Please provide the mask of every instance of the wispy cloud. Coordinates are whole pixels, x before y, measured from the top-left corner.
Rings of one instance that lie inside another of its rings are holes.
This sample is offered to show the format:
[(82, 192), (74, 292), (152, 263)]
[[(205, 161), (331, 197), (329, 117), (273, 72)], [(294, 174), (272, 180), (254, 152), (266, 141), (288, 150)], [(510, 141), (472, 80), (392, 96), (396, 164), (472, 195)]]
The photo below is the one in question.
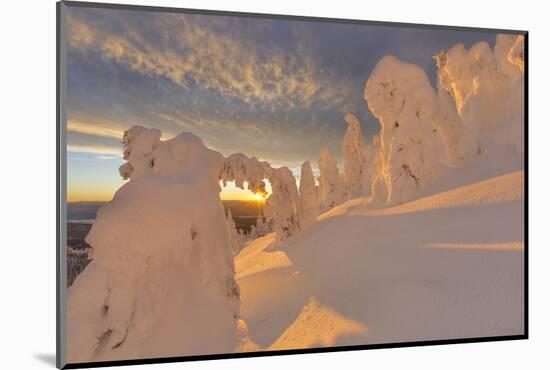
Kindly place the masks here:
[(111, 121), (100, 120), (94, 119), (87, 120), (71, 119), (70, 116), (67, 122), (67, 129), (72, 132), (78, 133), (98, 136), (103, 137), (113, 138), (122, 140), (124, 128), (118, 128), (119, 125)]
[[(122, 149), (118, 150), (112, 147), (100, 145), (87, 145), (73, 144), (69, 144), (67, 148), (68, 152), (83, 153), (94, 153), (108, 155), (110, 160), (114, 157), (122, 157)], [(104, 157), (105, 160), (108, 157)]]
[[(211, 20), (207, 25), (198, 16), (169, 14), (148, 19), (149, 29), (165, 30), (152, 39), (127, 18), (116, 20), (117, 31), (104, 29), (98, 24), (73, 14), (68, 17), (70, 48), (82, 51), (102, 52), (103, 56), (142, 74), (162, 76), (187, 89), (199, 85), (218, 92), (226, 96), (235, 97), (249, 103), (262, 103), (271, 105), (273, 109), (281, 107), (309, 106), (321, 102), (326, 106), (341, 104), (348, 96), (348, 87), (344, 81), (332, 77), (330, 71), (319, 67), (314, 59), (299, 42), (289, 45), (290, 50), (262, 48), (249, 42), (237, 31), (227, 34), (222, 32), (215, 21)], [(265, 27), (269, 27), (271, 21), (266, 20)]]
[(318, 22), (303, 22), (241, 17), (229, 17), (82, 8), (70, 8), (68, 20), (68, 137), (69, 163), (82, 157), (89, 160), (73, 166), (72, 177), (82, 180), (83, 189), (90, 185), (89, 175), (104, 174), (113, 190), (120, 185), (116, 161), (121, 155), (122, 132), (133, 125), (159, 128), (165, 140), (185, 131), (201, 137), (206, 145), (226, 155), (241, 152), (270, 162), (275, 166), (288, 166), (298, 176), (303, 160), (309, 160), (315, 172), (320, 149), (328, 147), (340, 161), (341, 141), (345, 131), (344, 113), (351, 111), (359, 117), (367, 136), (379, 132), (379, 124), (369, 111), (363, 99), (364, 84), (378, 60), (387, 53), (425, 68), (430, 76), (435, 76), (431, 55), (458, 42), (466, 44), (495, 38), (490, 34), (470, 32), (440, 31)]

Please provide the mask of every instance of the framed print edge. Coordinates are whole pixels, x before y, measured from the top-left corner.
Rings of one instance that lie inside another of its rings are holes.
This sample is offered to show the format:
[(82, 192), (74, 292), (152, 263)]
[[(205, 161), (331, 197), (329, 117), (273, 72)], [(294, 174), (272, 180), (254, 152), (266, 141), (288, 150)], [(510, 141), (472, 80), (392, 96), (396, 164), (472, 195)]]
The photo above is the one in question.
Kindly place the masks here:
[(57, 77), (56, 90), (56, 129), (57, 133), (56, 158), (57, 183), (56, 188), (57, 220), (56, 277), (56, 293), (57, 297), (56, 318), (56, 367), (63, 368), (67, 363), (67, 263), (67, 256), (66, 252), (67, 236), (67, 162), (66, 158), (67, 152), (66, 124), (67, 120), (65, 104), (67, 97), (67, 51), (66, 28), (66, 5), (62, 2), (56, 2), (56, 9), (56, 73)]

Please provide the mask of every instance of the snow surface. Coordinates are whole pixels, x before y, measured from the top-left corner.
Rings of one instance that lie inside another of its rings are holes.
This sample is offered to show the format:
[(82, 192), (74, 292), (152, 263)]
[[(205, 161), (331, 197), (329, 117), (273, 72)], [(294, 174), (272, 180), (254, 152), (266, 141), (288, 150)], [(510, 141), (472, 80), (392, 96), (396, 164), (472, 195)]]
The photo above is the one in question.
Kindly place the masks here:
[(301, 228), (307, 228), (313, 223), (319, 214), (319, 206), (318, 191), (313, 174), (310, 162), (305, 160), (301, 167), (301, 172), (299, 189), (300, 197), (300, 222)]
[(253, 241), (236, 258), (237, 280), (241, 288), (241, 316), (247, 324), (249, 340), (248, 349), (282, 349), (327, 346), (522, 334), (523, 330), (524, 267), (523, 172), (520, 171), (424, 198), (395, 207), (373, 210), (366, 204), (367, 199), (351, 200), (320, 216), (316, 225), (282, 247), (273, 247), (271, 235)]

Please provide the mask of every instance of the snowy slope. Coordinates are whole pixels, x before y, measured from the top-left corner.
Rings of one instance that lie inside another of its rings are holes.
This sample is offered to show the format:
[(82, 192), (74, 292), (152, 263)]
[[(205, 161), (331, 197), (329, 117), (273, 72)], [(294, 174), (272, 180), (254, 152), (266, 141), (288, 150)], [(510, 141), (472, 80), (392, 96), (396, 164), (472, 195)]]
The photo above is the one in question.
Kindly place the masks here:
[(269, 235), (251, 242), (236, 258), (237, 280), (241, 288), (241, 314), (248, 331), (248, 341), (237, 350), (279, 349), (472, 337), (521, 334), (523, 330), (523, 237), (523, 170), (424, 198), (392, 208), (370, 209), (365, 199), (351, 200), (320, 216), (312, 227), (282, 247), (273, 247), (273, 236)]

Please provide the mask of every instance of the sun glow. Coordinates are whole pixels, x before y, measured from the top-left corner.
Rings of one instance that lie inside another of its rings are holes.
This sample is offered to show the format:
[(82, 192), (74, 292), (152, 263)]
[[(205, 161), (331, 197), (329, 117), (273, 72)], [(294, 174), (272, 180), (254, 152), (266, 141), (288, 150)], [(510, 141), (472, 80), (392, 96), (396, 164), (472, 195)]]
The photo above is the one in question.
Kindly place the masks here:
[(265, 199), (264, 195), (260, 193), (254, 193), (253, 195), (253, 199), (257, 201), (264, 201)]
[(244, 189), (236, 186), (235, 185), (234, 181), (229, 181), (224, 185), (220, 180), (220, 185), (221, 189), (220, 198), (223, 200), (231, 200), (252, 201), (260, 203), (264, 202), (271, 193), (271, 186), (267, 180), (263, 180), (267, 183), (266, 184), (265, 192), (259, 191), (255, 192), (249, 189), (248, 190), (248, 185), (245, 181), (244, 185)]

